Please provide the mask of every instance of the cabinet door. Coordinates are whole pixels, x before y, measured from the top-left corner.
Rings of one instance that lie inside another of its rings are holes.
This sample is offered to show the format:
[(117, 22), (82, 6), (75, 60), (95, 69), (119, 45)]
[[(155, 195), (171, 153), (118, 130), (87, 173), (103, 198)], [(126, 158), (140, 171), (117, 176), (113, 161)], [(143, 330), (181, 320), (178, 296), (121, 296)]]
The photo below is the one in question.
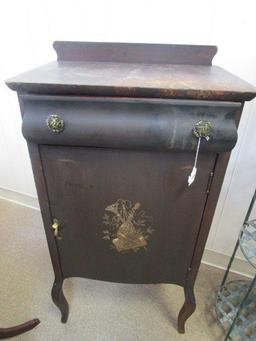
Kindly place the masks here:
[(61, 146), (40, 146), (41, 153), (53, 218), (57, 218), (61, 225), (59, 233), (61, 239), (56, 238), (64, 277), (84, 277), (110, 281), (134, 283), (148, 283), (169, 282), (183, 285), (193, 253), (207, 196), (206, 191), (210, 173), (214, 166), (216, 153), (199, 153), (197, 177), (189, 188), (186, 182), (192, 168), (195, 154), (188, 152), (180, 153), (140, 151)]

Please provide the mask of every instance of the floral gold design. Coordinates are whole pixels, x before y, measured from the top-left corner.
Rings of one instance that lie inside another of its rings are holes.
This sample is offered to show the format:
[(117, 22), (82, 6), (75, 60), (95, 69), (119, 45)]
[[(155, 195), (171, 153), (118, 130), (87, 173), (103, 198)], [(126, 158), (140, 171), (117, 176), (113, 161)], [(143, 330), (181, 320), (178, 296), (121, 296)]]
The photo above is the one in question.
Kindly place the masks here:
[(137, 201), (134, 205), (128, 200), (118, 199), (116, 202), (110, 205), (105, 208), (105, 213), (103, 217), (103, 223), (106, 228), (103, 232), (103, 239), (108, 240), (112, 242), (111, 246), (119, 252), (135, 251), (135, 252), (142, 248), (147, 248), (149, 236), (153, 233), (154, 229), (151, 227), (152, 217), (146, 215), (145, 211), (141, 209), (141, 204)]

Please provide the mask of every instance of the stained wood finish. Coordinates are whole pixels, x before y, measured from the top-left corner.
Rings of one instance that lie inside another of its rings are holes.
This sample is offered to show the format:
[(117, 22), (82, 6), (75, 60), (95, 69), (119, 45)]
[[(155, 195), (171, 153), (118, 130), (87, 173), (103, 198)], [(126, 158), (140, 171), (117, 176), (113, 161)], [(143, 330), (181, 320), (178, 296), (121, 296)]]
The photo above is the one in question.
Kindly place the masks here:
[[(176, 98), (187, 99), (238, 101), (251, 100), (255, 95), (255, 88), (249, 84), (219, 67), (206, 65), (201, 62), (197, 65), (192, 61), (184, 65), (172, 63), (172, 58), (180, 58), (180, 54), (190, 57), (190, 53), (195, 58), (194, 51), (206, 51), (207, 55), (213, 48), (191, 47), (187, 46), (178, 48), (179, 54), (173, 53), (177, 48), (170, 46), (159, 50), (161, 56), (161, 51), (165, 54), (165, 48), (170, 49), (170, 53), (164, 58), (171, 59), (169, 63), (161, 64), (161, 59), (158, 55), (153, 64), (146, 61), (138, 63), (133, 60), (133, 53), (126, 52), (130, 45), (126, 44), (123, 53), (126, 57), (127, 62), (107, 61), (99, 61), (99, 51), (103, 52), (100, 59), (110, 59), (108, 52), (112, 49), (112, 54), (115, 55), (115, 44), (111, 45), (106, 49), (104, 44), (90, 50), (89, 62), (83, 53), (79, 54), (81, 61), (65, 61), (54, 62), (28, 72), (9, 80), (5, 83), (12, 89), (21, 92), (49, 94), (103, 96), (120, 97)], [(72, 56), (76, 60), (76, 51), (80, 49), (80, 43), (71, 43), (64, 43), (59, 46), (60, 50)], [(141, 58), (151, 46), (143, 45), (137, 48), (140, 51), (145, 51)], [(131, 52), (135, 49), (131, 44)]]
[(178, 332), (181, 333), (185, 333), (185, 323), (188, 318), (193, 314), (196, 308), (196, 302), (194, 292), (194, 283), (185, 282), (184, 289), (185, 301), (179, 313), (178, 318), (177, 325), (178, 323)]
[(0, 339), (5, 339), (14, 337), (22, 334), (36, 327), (40, 322), (38, 319), (34, 319), (32, 320), (31, 320), (22, 324), (13, 327), (5, 328), (0, 328)]
[(68, 318), (69, 312), (69, 307), (66, 299), (63, 292), (63, 276), (62, 278), (58, 278), (56, 276), (53, 284), (51, 293), (52, 299), (56, 306), (60, 309), (61, 313), (61, 321), (62, 323), (66, 323)]
[(54, 302), (60, 310), (62, 316), (61, 321), (66, 323), (69, 311), (67, 302), (62, 292), (63, 276), (59, 254), (56, 242), (51, 228), (53, 220), (52, 210), (50, 204), (48, 195), (48, 191), (46, 183), (45, 175), (42, 168), (42, 161), (39, 149), (37, 145), (28, 142), (28, 147), (31, 160), (34, 177), (37, 190), (40, 207), (43, 221), (51, 259), (55, 277), (54, 280), (52, 290), (52, 298)]
[[(196, 123), (209, 117), (212, 125), (211, 137), (210, 141), (202, 140), (201, 151), (218, 152), (230, 151), (235, 145), (237, 138), (237, 131), (235, 123), (235, 113), (241, 104), (228, 102), (169, 100), (151, 100), (145, 99), (135, 100), (131, 99), (109, 100), (105, 98), (98, 98), (94, 99), (81, 97), (74, 97), (31, 96), (22, 96), (24, 105), (24, 113), (22, 129), (23, 134), (27, 141), (39, 144), (67, 145), (94, 147), (140, 150), (142, 149), (164, 151), (196, 151), (198, 139), (192, 134), (192, 130)], [(64, 122), (65, 126), (61, 134), (54, 134), (50, 131), (45, 123), (51, 113), (58, 114)]]
[[(55, 277), (54, 280), (52, 290), (52, 296), (54, 303), (58, 306), (61, 311), (62, 317), (62, 322), (66, 322), (69, 310), (67, 303), (63, 294), (62, 293), (63, 276), (56, 242), (51, 227), (53, 219), (50, 205), (48, 195), (48, 190), (46, 186), (45, 177), (42, 167), (42, 162), (40, 152), (38, 145), (29, 142), (27, 143), (32, 166), (33, 173), (37, 191), (40, 208), (43, 221), (51, 259)], [(22, 117), (24, 116), (24, 103), (21, 96), (19, 94), (18, 98)]]
[[(62, 267), (64, 277), (84, 277), (118, 282), (133, 283), (175, 283), (183, 286), (186, 278), (189, 261), (192, 257), (207, 194), (206, 190), (210, 173), (213, 169), (215, 161), (215, 154), (201, 154), (195, 186), (187, 188), (187, 179), (192, 167), (195, 156), (191, 153), (162, 153), (113, 150), (64, 147), (41, 146), (40, 151), (42, 158), (52, 212), (53, 216), (59, 218), (61, 225), (61, 240), (57, 240)], [(146, 214), (152, 217), (151, 227), (155, 230), (149, 237), (147, 249), (138, 252), (118, 253), (110, 240), (104, 240), (103, 232), (106, 228), (103, 223), (103, 216), (106, 207), (116, 202), (119, 199), (129, 200), (133, 203), (139, 202)], [(191, 201), (195, 209), (190, 211)], [(154, 192), (154, 201), (149, 194)], [(75, 198), (75, 202), (71, 202), (71, 198)], [(187, 238), (188, 230), (191, 237)]]
[(53, 46), (57, 54), (57, 61), (74, 61), (111, 62), (154, 64), (179, 64), (202, 65), (212, 65), (212, 60), (217, 51), (217, 46), (211, 46), (187, 45), (141, 44), (121, 43), (77, 42), (55, 41)]
[[(214, 215), (215, 209), (217, 205), (218, 199), (228, 163), (230, 157), (230, 153), (224, 153), (226, 152), (217, 154), (216, 162), (214, 168), (214, 176), (212, 180), (211, 189), (208, 196), (205, 206), (204, 212), (201, 223), (200, 227), (200, 231), (197, 239), (197, 243), (195, 247), (195, 251), (192, 259), (188, 279), (187, 277), (188, 282), (193, 282), (194, 284), (203, 254), (207, 239)], [(236, 127), (238, 128), (243, 108), (242, 104), (241, 108), (236, 111), (235, 115), (235, 119)]]
[[(64, 278), (76, 276), (126, 283), (176, 283), (184, 288), (185, 300), (178, 317), (178, 332), (185, 332), (185, 323), (196, 307), (194, 285), (231, 150), (236, 142), (238, 125), (244, 101), (256, 96), (255, 88), (220, 68), (210, 65), (216, 51), (216, 47), (133, 44), (55, 42), (54, 46), (58, 55), (58, 61), (29, 72), (7, 81), (7, 85), (18, 92), (23, 120), (23, 133), (28, 143), (46, 234), (55, 275), (52, 291), (52, 299), (62, 313), (62, 322), (66, 322), (68, 317), (68, 305), (62, 290)], [(119, 252), (120, 242), (127, 232), (135, 230), (133, 218), (139, 206), (152, 218), (152, 231), (146, 236), (138, 232), (137, 245), (141, 246), (127, 252)], [(187, 178), (193, 166), (197, 139), (192, 134), (193, 125), (200, 119), (213, 122), (212, 141), (203, 141), (199, 155), (197, 176), (191, 187), (187, 187)], [(116, 212), (119, 203), (118, 199), (129, 200), (131, 211), (126, 217), (114, 236), (106, 234), (103, 218), (104, 212)], [(55, 112), (65, 120), (65, 128), (62, 133), (54, 134), (46, 126), (46, 118)], [(54, 235), (51, 225), (56, 217), (60, 224), (58, 237)]]

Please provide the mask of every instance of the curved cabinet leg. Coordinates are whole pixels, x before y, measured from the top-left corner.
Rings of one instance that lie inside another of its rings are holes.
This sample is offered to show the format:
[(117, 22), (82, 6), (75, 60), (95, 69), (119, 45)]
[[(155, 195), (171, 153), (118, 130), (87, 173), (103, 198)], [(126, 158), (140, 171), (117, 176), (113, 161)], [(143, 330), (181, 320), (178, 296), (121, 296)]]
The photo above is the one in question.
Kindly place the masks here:
[(5, 339), (13, 337), (24, 333), (32, 329), (40, 323), (41, 322), (37, 319), (32, 319), (34, 320), (31, 320), (22, 324), (13, 327), (5, 328), (0, 328), (0, 339)]
[(192, 315), (196, 308), (195, 298), (194, 293), (193, 286), (186, 286), (184, 287), (185, 301), (179, 313), (178, 320), (178, 332), (180, 333), (184, 333), (185, 331), (185, 323), (188, 318)]
[(57, 280), (55, 279), (52, 289), (52, 291), (51, 293), (53, 301), (57, 307), (58, 307), (61, 312), (62, 318), (61, 316), (61, 321), (62, 323), (66, 323), (68, 318), (69, 311), (69, 307), (66, 299), (63, 293), (62, 287), (63, 285), (63, 279), (61, 280)]

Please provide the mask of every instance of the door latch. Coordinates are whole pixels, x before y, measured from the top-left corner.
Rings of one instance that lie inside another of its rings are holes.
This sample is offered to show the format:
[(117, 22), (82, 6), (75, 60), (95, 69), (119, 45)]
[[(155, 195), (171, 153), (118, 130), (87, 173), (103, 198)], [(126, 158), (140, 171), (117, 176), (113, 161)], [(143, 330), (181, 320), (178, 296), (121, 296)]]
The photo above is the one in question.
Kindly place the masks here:
[(59, 230), (61, 225), (60, 224), (59, 220), (55, 218), (53, 219), (52, 230), (53, 228), (55, 238), (56, 238), (59, 240), (63, 238), (59, 235)]

